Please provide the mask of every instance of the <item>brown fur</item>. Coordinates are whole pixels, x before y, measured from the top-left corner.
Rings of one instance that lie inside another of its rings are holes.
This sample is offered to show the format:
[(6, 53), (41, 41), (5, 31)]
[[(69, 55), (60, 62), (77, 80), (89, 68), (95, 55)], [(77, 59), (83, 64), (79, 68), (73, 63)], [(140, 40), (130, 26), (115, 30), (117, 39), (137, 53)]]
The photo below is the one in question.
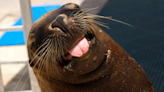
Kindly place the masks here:
[[(57, 17), (53, 18), (54, 14), (59, 14), (55, 16), (59, 16), (61, 11), (68, 8), (73, 9), (79, 9), (76, 5), (71, 3), (65, 5), (61, 8), (57, 10), (49, 12), (37, 21), (33, 26), (30, 33), (28, 40), (28, 51), (30, 60), (30, 64), (33, 68), (35, 74), (42, 92), (155, 92), (152, 84), (147, 75), (137, 62), (120, 46), (108, 35), (91, 20), (88, 18), (84, 22), (79, 22), (82, 26), (86, 23), (85, 27), (78, 30), (76, 26), (78, 23), (76, 22), (74, 26), (72, 22), (67, 21), (73, 17), (63, 17), (67, 20), (63, 20), (68, 29), (70, 33), (69, 34), (65, 33), (60, 34), (56, 33), (61, 31), (61, 29), (55, 29), (54, 33), (50, 33), (55, 35), (48, 39), (59, 39), (54, 41), (62, 46), (56, 47), (59, 45), (51, 45), (56, 43), (51, 40), (49, 40), (53, 42), (47, 42), (45, 46), (40, 43), (49, 35), (48, 32), (53, 30), (48, 29), (49, 24), (50, 24), (57, 20)], [(63, 56), (68, 50), (72, 48), (87, 31), (94, 35), (93, 39), (91, 41), (92, 45), (90, 47), (89, 51), (81, 57), (71, 59), (68, 63), (65, 61), (62, 62), (60, 56)], [(63, 44), (68, 44), (64, 48)], [(73, 35), (72, 39), (69, 35)], [(39, 58), (42, 56), (47, 58)], [(82, 30), (85, 32), (78, 32)], [(68, 37), (70, 39), (64, 39)], [(63, 64), (63, 62), (66, 63), (68, 64)], [(46, 54), (46, 49), (48, 54)], [(40, 51), (43, 49), (43, 52)], [(68, 26), (74, 27), (72, 28)], [(46, 55), (39, 55), (44, 54)], [(52, 20), (49, 19), (52, 18)], [(54, 38), (58, 37), (60, 38)]]

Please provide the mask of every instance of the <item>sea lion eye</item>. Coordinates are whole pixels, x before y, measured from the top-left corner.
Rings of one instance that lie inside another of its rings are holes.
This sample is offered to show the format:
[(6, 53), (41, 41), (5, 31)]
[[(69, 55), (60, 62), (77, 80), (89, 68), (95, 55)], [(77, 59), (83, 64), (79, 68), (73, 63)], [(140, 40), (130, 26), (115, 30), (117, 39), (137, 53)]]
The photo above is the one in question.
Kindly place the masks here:
[(74, 8), (79, 9), (81, 8), (77, 5), (76, 4)]
[(31, 48), (30, 49), (32, 50), (34, 46), (34, 41), (31, 45)]

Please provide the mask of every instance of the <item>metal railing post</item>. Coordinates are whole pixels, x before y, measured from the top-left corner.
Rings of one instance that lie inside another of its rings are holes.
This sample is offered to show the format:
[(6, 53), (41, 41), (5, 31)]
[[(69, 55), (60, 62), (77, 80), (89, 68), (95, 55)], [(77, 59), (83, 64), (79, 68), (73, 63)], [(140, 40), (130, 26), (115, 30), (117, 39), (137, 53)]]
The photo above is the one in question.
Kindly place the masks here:
[(1, 67), (1, 63), (0, 66), (0, 92), (4, 92), (4, 88), (2, 78)]
[[(30, 0), (20, 0), (20, 4), (22, 17), (23, 23), (24, 35), (26, 43), (28, 38), (29, 32), (33, 24), (32, 14), (31, 9), (31, 5)], [(35, 92), (41, 92), (37, 81), (35, 76), (31, 67), (29, 66), (30, 79), (32, 91)]]

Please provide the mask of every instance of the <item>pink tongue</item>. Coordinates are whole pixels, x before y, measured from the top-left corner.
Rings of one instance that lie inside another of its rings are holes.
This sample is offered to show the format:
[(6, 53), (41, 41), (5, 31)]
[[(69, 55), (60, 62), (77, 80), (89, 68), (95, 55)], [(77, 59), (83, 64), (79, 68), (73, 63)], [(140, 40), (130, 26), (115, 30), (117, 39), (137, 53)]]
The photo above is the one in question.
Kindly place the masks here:
[(78, 57), (80, 57), (84, 54), (89, 50), (89, 45), (87, 40), (84, 36), (70, 51), (69, 49), (69, 53), (73, 56)]

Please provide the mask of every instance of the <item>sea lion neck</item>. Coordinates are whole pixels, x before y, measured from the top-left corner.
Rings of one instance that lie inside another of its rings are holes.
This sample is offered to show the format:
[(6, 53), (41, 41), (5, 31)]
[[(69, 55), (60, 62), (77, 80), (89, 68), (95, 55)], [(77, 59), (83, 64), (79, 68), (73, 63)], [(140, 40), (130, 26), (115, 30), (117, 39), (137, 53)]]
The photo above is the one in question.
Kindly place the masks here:
[[(98, 39), (102, 36), (102, 37), (106, 36), (103, 31), (101, 32), (96, 33), (95, 38), (93, 40), (94, 43), (87, 53), (85, 54), (81, 57), (75, 58), (70, 61), (67, 65), (62, 67), (60, 66), (56, 66), (57, 70), (54, 68), (49, 70), (52, 72), (53, 71), (58, 71), (58, 74), (57, 72), (55, 73), (54, 74), (53, 78), (58, 80), (61, 81), (72, 84), (79, 84), (87, 82), (94, 81), (96, 79), (106, 75), (106, 71), (110, 70), (111, 66), (107, 65), (107, 63), (106, 62), (109, 55), (106, 55), (110, 53), (109, 46), (103, 44), (107, 44), (108, 41), (102, 41), (107, 38)], [(106, 66), (110, 66), (105, 68), (102, 68)], [(101, 30), (99, 27), (95, 27), (98, 28)], [(110, 61), (107, 62), (111, 63)], [(84, 81), (83, 79), (84, 77)], [(96, 53), (98, 54), (95, 54)], [(100, 53), (102, 54), (99, 54)]]

